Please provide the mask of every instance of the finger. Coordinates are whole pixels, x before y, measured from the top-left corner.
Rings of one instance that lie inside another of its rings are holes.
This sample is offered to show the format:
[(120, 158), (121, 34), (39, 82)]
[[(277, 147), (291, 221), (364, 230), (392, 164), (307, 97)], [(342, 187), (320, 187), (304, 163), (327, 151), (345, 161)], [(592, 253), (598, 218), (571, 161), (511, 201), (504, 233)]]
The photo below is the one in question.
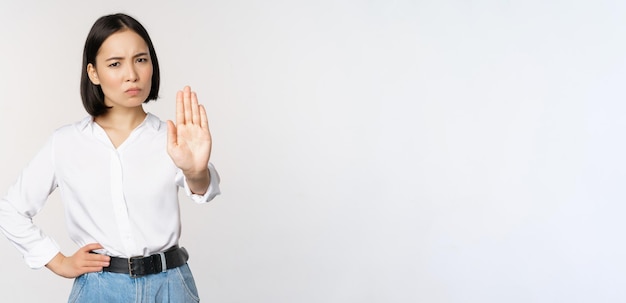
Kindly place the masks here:
[(185, 123), (184, 118), (184, 112), (183, 97), (183, 93), (182, 91), (178, 91), (176, 97), (176, 125), (180, 125)]
[(192, 123), (196, 125), (200, 124), (200, 120), (199, 113), (198, 104), (197, 95), (195, 92), (191, 92), (191, 103), (192, 119)]
[(76, 270), (83, 273), (85, 272), (98, 271), (103, 271), (101, 270), (105, 267), (107, 267), (110, 265), (94, 264), (88, 264), (90, 265), (85, 265), (77, 267)]
[(200, 125), (202, 129), (204, 129), (209, 130), (208, 121), (206, 110), (204, 106), (203, 105), (199, 105), (199, 109)]
[(109, 261), (98, 261), (92, 260), (90, 261), (86, 261), (82, 262), (81, 267), (105, 267), (109, 266)]
[(176, 127), (172, 121), (168, 119), (167, 123), (168, 127), (167, 138), (168, 149), (171, 148), (175, 147), (177, 144), (177, 131)]
[(99, 249), (103, 249), (104, 247), (98, 243), (90, 243), (92, 244), (88, 244), (79, 249), (79, 251), (86, 252), (87, 252)]
[(110, 257), (106, 255), (96, 254), (88, 254), (83, 261), (89, 264), (94, 263), (94, 264), (98, 264), (105, 263), (110, 261)]
[(183, 93), (183, 102), (184, 112), (185, 124), (187, 123), (191, 123), (193, 122), (192, 118), (191, 103), (191, 97), (190, 88), (189, 86), (185, 86)]

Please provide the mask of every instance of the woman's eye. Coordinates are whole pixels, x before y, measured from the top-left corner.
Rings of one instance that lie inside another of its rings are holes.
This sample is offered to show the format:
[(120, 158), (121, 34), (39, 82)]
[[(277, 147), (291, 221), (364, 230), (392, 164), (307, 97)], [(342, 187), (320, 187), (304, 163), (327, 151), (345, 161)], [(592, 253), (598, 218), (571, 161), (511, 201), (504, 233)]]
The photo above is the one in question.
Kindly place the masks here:
[(116, 67), (120, 65), (120, 63), (119, 62), (115, 62), (108, 65), (110, 67)]
[(139, 58), (138, 57), (137, 62), (148, 62), (148, 59), (146, 58)]

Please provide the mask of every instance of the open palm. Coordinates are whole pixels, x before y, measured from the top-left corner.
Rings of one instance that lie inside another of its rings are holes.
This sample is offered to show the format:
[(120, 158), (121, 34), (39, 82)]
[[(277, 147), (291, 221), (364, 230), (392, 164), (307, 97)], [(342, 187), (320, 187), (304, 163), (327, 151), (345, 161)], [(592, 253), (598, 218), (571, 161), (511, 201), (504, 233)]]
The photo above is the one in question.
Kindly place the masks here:
[(168, 139), (167, 150), (175, 165), (181, 169), (186, 176), (192, 176), (206, 172), (211, 153), (212, 141), (208, 125), (208, 121), (206, 111), (203, 105), (199, 105), (196, 93), (191, 91), (190, 87), (186, 86), (183, 90), (177, 93), (176, 102), (176, 125), (168, 119)]

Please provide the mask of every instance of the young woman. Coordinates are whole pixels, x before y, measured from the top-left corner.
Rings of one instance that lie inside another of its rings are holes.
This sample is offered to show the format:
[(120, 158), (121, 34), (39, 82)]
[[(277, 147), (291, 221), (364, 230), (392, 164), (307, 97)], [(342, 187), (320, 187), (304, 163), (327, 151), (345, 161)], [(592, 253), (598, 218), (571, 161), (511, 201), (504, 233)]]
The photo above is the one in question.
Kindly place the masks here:
[[(157, 98), (159, 86), (159, 65), (150, 37), (142, 25), (130, 16), (117, 14), (102, 17), (96, 21), (88, 35), (84, 48), (81, 83), (81, 95), (84, 107), (90, 115), (81, 121), (56, 130), (43, 148), (28, 165), (0, 203), (0, 229), (23, 255), (26, 262), (32, 268), (46, 267), (62, 277), (76, 278), (68, 302), (199, 302), (197, 290), (187, 263), (188, 255), (185, 249), (178, 246), (180, 234), (180, 218), (177, 192), (180, 187), (197, 203), (208, 202), (220, 193), (218, 173), (209, 162), (212, 144), (205, 110), (188, 86), (178, 92), (176, 98), (176, 123), (160, 121), (157, 117), (144, 111), (142, 104)], [(31, 220), (44, 205), (49, 194), (57, 188), (60, 192), (65, 208), (69, 235), (81, 248), (71, 256), (61, 254), (58, 245), (33, 224)]]

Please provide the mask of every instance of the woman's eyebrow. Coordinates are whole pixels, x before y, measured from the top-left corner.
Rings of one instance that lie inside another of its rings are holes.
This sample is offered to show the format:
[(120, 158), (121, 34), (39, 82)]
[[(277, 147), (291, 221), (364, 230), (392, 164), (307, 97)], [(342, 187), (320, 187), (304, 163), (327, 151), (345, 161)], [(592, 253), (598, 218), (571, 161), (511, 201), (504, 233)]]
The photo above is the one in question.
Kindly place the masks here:
[[(133, 58), (144, 56), (148, 56), (150, 54), (147, 52), (143, 52), (133, 55)], [(106, 61), (116, 60), (120, 60), (124, 59), (124, 57), (116, 56), (112, 57), (111, 57), (105, 60)]]
[(132, 57), (136, 57), (134, 58), (143, 56), (147, 56), (150, 54), (147, 52), (143, 52), (136, 54)]

